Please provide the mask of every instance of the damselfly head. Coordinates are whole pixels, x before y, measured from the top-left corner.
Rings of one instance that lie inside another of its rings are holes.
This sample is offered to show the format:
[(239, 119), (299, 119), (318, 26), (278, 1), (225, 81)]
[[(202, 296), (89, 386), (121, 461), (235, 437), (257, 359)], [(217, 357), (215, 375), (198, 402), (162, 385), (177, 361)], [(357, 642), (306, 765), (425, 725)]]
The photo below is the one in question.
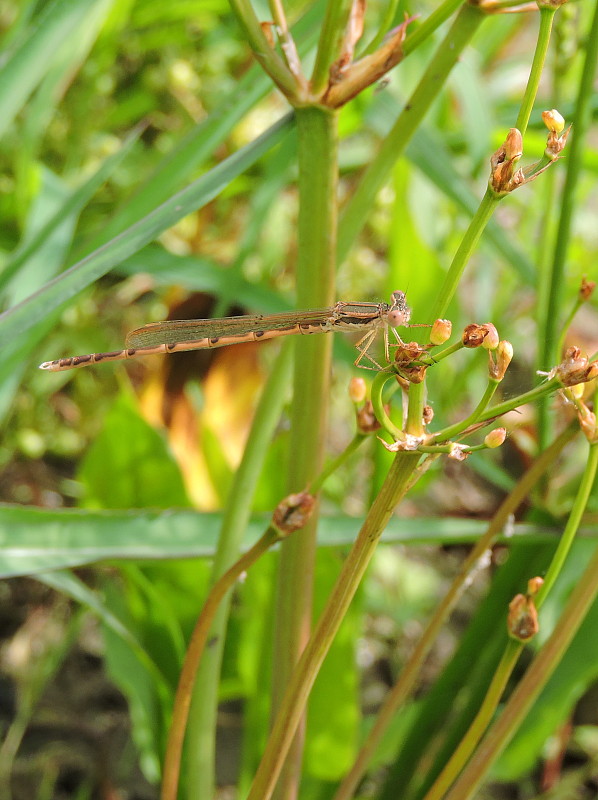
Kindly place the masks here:
[(408, 325), (411, 315), (411, 310), (406, 302), (406, 296), (404, 292), (400, 291), (396, 291), (391, 294), (391, 302), (389, 310), (387, 314), (387, 321), (390, 327), (396, 327)]

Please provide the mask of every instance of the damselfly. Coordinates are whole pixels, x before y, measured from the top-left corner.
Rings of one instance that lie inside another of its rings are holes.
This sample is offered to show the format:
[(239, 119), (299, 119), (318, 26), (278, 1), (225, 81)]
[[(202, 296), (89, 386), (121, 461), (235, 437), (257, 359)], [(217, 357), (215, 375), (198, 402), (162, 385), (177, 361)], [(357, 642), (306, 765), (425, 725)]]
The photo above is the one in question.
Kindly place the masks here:
[[(148, 355), (212, 348), (253, 341), (259, 341), (295, 334), (310, 334), (335, 331), (353, 331), (366, 332), (355, 345), (359, 353), (354, 365), (372, 369), (382, 369), (368, 351), (379, 329), (383, 330), (386, 362), (390, 361), (389, 352), (388, 329), (392, 330), (398, 342), (403, 343), (395, 328), (408, 324), (411, 314), (403, 291), (394, 291), (390, 303), (338, 302), (330, 308), (265, 315), (249, 315), (216, 319), (156, 322), (148, 324), (128, 334), (125, 349), (109, 352), (75, 356), (42, 363), (39, 368), (52, 371), (68, 370), (102, 362), (128, 359)], [(375, 366), (369, 367), (361, 363), (364, 358)]]

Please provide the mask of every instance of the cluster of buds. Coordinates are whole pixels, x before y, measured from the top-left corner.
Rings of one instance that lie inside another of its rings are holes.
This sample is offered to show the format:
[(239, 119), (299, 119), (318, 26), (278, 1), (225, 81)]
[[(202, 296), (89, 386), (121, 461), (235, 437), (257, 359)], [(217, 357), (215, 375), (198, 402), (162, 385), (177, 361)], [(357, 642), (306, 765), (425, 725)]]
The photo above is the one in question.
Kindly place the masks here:
[(410, 383), (422, 383), (425, 377), (428, 365), (422, 363), (418, 363), (418, 359), (428, 353), (428, 347), (420, 345), (414, 341), (407, 343), (402, 343), (397, 346), (395, 352), (394, 363), (399, 370), (402, 376)]
[(586, 356), (582, 354), (580, 348), (576, 346), (571, 346), (566, 350), (564, 359), (554, 370), (556, 376), (564, 387), (569, 387), (590, 381), (598, 376), (598, 361), (590, 362)]
[(528, 590), (527, 594), (517, 594), (509, 604), (509, 608), (507, 620), (507, 629), (510, 637), (524, 643), (530, 641), (539, 631), (538, 615), (534, 600), (543, 583), (542, 578), (536, 577), (528, 580)]
[(482, 346), (488, 350), (494, 350), (498, 347), (499, 341), (498, 333), (496, 327), (491, 323), (479, 324), (473, 323), (465, 327), (462, 336), (462, 344), (467, 348), (476, 348)]
[(501, 197), (511, 192), (520, 186), (533, 180), (552, 164), (556, 160), (565, 147), (571, 128), (564, 131), (565, 121), (556, 109), (542, 112), (542, 118), (549, 131), (543, 160), (523, 169), (517, 166), (523, 153), (522, 133), (516, 128), (511, 128), (504, 142), (490, 158), (491, 171), (489, 185), (494, 194)]

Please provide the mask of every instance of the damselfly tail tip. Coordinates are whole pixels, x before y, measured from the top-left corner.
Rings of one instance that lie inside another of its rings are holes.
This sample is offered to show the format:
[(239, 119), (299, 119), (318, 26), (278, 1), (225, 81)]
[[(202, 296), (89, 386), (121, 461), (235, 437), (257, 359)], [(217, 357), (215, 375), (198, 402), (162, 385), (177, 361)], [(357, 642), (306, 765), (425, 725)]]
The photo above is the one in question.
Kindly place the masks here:
[(49, 361), (51, 362), (43, 362), (43, 363), (39, 365), (39, 369), (46, 370), (52, 370), (55, 362)]

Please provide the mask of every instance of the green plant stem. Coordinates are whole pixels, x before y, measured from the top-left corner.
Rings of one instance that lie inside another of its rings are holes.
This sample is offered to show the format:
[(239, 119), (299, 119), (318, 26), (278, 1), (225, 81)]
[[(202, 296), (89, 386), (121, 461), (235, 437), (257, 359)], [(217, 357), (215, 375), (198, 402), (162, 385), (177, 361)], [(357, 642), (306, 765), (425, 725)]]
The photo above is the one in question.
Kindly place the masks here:
[[(507, 682), (521, 652), (524, 646), (521, 642), (510, 640), (493, 678), (481, 708), (453, 755), (423, 800), (440, 800), (464, 767), (486, 730), (495, 712)], [(586, 507), (598, 468), (598, 443), (590, 446), (588, 458), (582, 479), (563, 536), (551, 563), (543, 585), (535, 598), (535, 607), (540, 608), (561, 570)], [(539, 693), (564, 652), (566, 644), (555, 650), (556, 660), (551, 662), (551, 669), (542, 671), (541, 675), (536, 675), (535, 682), (541, 682), (539, 688), (534, 682), (533, 687)], [(459, 784), (469, 787), (470, 783), (463, 780), (463, 774), (460, 780), (453, 786), (453, 790), (446, 796), (446, 800), (461, 800), (470, 794), (463, 795), (456, 789)], [(575, 620), (574, 626), (576, 630), (583, 620), (584, 611)], [(598, 589), (596, 579), (592, 577), (594, 595)], [(491, 754), (492, 762), (498, 755), (499, 751)], [(509, 737), (514, 734), (516, 727), (511, 727)], [(528, 678), (528, 672), (521, 684)], [(511, 725), (515, 724), (511, 715)]]
[(575, 500), (562, 535), (559, 540), (559, 544), (544, 578), (544, 582), (535, 598), (535, 606), (539, 609), (553, 586), (564, 565), (567, 556), (579, 527), (588, 502), (595, 479), (598, 460), (598, 443), (590, 446), (589, 458), (581, 480)]
[(374, 552), (380, 537), (397, 504), (402, 498), (409, 485), (409, 480), (420, 458), (418, 454), (398, 453), (342, 568), (338, 579), (314, 631), (293, 673), (286, 692), (279, 708), (271, 733), (247, 800), (269, 800), (301, 719), (309, 693), (316, 678), (317, 674), (351, 602)]
[(470, 577), (507, 523), (510, 517), (525, 500), (538, 480), (553, 463), (566, 445), (577, 434), (577, 424), (572, 424), (540, 455), (520, 479), (494, 515), (486, 531), (472, 549), (447, 593), (435, 611), (414, 651), (393, 688), (387, 695), (372, 727), (350, 771), (343, 780), (332, 800), (350, 800), (354, 793), (381, 741), (384, 734), (402, 705), (418, 684), (422, 673), (423, 664), (445, 622), (461, 595)]
[(556, 8), (543, 6), (540, 10), (540, 24), (530, 74), (517, 119), (516, 126), (524, 137), (535, 101), (550, 41), (551, 32), (556, 10)]
[[(337, 214), (337, 114), (326, 109), (305, 107), (296, 109), (299, 170), (299, 199), (297, 285), (297, 307), (302, 308), (328, 307), (335, 301), (334, 293)], [(331, 336), (306, 336), (295, 339), (295, 361), (289, 456), (288, 493), (302, 491), (322, 469), (326, 435), (332, 340)], [(281, 547), (275, 605), (276, 612), (273, 661), (275, 665), (272, 690), (272, 714), (276, 712), (311, 627), (313, 568), (316, 547), (317, 509), (299, 536), (293, 537)], [(291, 796), (300, 771), (302, 743), (298, 736), (281, 780), (280, 797)]]
[(186, 726), (195, 679), (203, 651), (208, 638), (213, 620), (220, 604), (241, 574), (245, 571), (274, 544), (280, 540), (281, 534), (271, 525), (247, 553), (242, 556), (213, 586), (203, 607), (192, 634), (179, 680), (174, 704), (172, 721), (167, 744), (161, 792), (161, 800), (177, 800), (181, 758)]
[(547, 397), (562, 386), (556, 377), (547, 380), (541, 385), (523, 394), (498, 404), (487, 409), (479, 415), (478, 422), (482, 422), (487, 420), (491, 420), (528, 403), (534, 403), (543, 397)]
[(230, 5), (253, 51), (254, 55), (264, 70), (272, 79), (278, 87), (292, 104), (302, 102), (301, 90), (295, 78), (284, 61), (268, 42), (249, 0), (230, 0)]
[[(549, 289), (545, 308), (539, 309), (540, 326), (543, 333), (541, 340), (543, 345), (539, 354), (538, 369), (548, 370), (558, 362), (560, 355), (556, 349), (561, 328), (560, 315), (564, 292), (564, 273), (571, 232), (571, 226), (575, 205), (575, 194), (581, 171), (584, 147), (591, 120), (592, 86), (598, 58), (598, 4), (595, 4), (594, 14), (586, 41), (585, 57), (576, 104), (574, 132), (566, 159), (566, 172), (555, 244), (547, 282)], [(548, 405), (542, 402), (538, 410), (539, 446), (550, 438), (550, 425)]]
[(494, 194), (488, 187), (476, 212), (470, 223), (466, 232), (454, 256), (439, 293), (436, 298), (432, 311), (431, 319), (443, 318), (447, 311), (450, 302), (456, 291), (465, 267), (487, 224), (494, 212), (501, 198)]
[(341, 466), (342, 466), (361, 445), (365, 441), (369, 438), (368, 434), (357, 432), (344, 450), (334, 459), (329, 462), (323, 469), (319, 476), (313, 481), (309, 487), (310, 493), (314, 494), (318, 493), (329, 476), (335, 472)]
[(497, 707), (513, 669), (523, 648), (523, 643), (509, 640), (500, 662), (497, 667), (483, 702), (478, 713), (449, 761), (425, 796), (423, 800), (441, 800), (445, 797), (446, 793), (482, 737)]
[(498, 388), (499, 382), (490, 379), (486, 387), (484, 394), (475, 410), (465, 419), (460, 422), (446, 428), (435, 433), (431, 442), (440, 442), (452, 439), (478, 421), (486, 409), (490, 401)]
[[(475, 754), (444, 800), (468, 800), (476, 791), (488, 771), (531, 710), (532, 706), (557, 666), (595, 600), (598, 594), (598, 552), (597, 550), (588, 566), (573, 590), (566, 607), (549, 639), (542, 648), (509, 699), (499, 718), (490, 730)], [(598, 447), (595, 443), (591, 446), (583, 483), (589, 484), (591, 475), (593, 483), (598, 465)], [(582, 492), (577, 492), (576, 505)]]
[(328, 0), (318, 45), (314, 67), (311, 79), (311, 91), (316, 97), (321, 95), (328, 84), (330, 69), (333, 63), (340, 57), (346, 30), (353, 4), (351, 0)]
[[(227, 500), (213, 565), (211, 583), (215, 582), (238, 558), (242, 537), (248, 525), (254, 494), (266, 454), (284, 405), (292, 370), (291, 341), (285, 343), (274, 364), (258, 404), (241, 462), (236, 472)], [(231, 597), (227, 594), (216, 613), (210, 634), (213, 644), (205, 654), (198, 672), (190, 710), (187, 740), (189, 754), (186, 785), (188, 798), (212, 797), (214, 793), (215, 739), (220, 670)]]
[(404, 432), (400, 429), (396, 427), (386, 412), (384, 406), (382, 393), (385, 385), (390, 380), (395, 380), (395, 373), (383, 372), (379, 372), (372, 383), (371, 392), (371, 400), (375, 416), (382, 427), (385, 430), (396, 440), (401, 440), (405, 438)]
[(382, 143), (376, 156), (365, 171), (360, 183), (344, 210), (339, 230), (338, 257), (339, 263), (346, 258), (353, 243), (362, 229), (375, 202), (376, 194), (392, 172), (392, 166), (402, 154), (431, 105), (442, 89), (453, 67), (485, 17), (484, 12), (469, 3), (464, 3), (445, 38), (436, 52), (418, 85), (386, 138)]

